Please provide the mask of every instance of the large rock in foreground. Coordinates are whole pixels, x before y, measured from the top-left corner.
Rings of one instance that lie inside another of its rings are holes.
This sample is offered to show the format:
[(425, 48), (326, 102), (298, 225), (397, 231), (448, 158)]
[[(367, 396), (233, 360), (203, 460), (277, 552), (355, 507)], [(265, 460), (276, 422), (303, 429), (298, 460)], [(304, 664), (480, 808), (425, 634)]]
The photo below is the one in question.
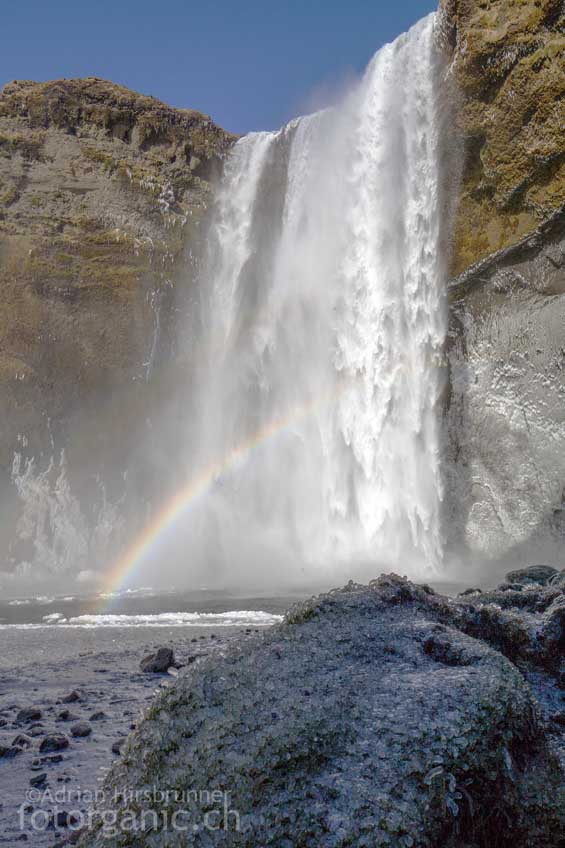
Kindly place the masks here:
[[(546, 746), (533, 695), (520, 673), (504, 656), (462, 632), (478, 615), (473, 603), (457, 604), (391, 575), (365, 586), (351, 585), (291, 610), (284, 624), (215, 658), (195, 665), (155, 702), (107, 781), (108, 797), (132, 789), (136, 802), (120, 804), (118, 826), (109, 833), (101, 824), (82, 840), (82, 846), (130, 846), (132, 828), (148, 808), (170, 821), (174, 811), (190, 810), (190, 830), (156, 829), (135, 835), (135, 846), (303, 846), (519, 846), (557, 848), (563, 827), (562, 778), (558, 763)], [(195, 794), (216, 791), (229, 794), (227, 814), (220, 800), (194, 803)], [(141, 802), (142, 797), (155, 799), (155, 791), (168, 792), (168, 800)], [(203, 816), (211, 811), (214, 828), (203, 826)], [(175, 792), (193, 794), (175, 801)]]

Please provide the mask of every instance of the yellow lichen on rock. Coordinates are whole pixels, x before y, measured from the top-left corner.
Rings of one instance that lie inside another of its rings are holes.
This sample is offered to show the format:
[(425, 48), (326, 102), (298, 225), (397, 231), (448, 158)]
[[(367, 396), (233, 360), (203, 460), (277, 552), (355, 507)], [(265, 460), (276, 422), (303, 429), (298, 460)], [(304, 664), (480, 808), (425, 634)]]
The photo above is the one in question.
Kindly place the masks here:
[[(132, 397), (132, 386), (144, 385), (156, 333), (156, 304), (174, 300), (174, 291), (190, 285), (183, 256), (188, 241), (195, 239), (210, 196), (209, 177), (235, 139), (198, 111), (171, 108), (162, 102), (97, 78), (37, 82), (11, 82), (0, 92), (0, 414), (4, 423), (0, 440), (0, 475), (8, 473), (21, 434), (29, 440), (31, 452), (38, 454), (46, 445), (48, 421), (51, 433), (66, 432), (78, 411), (108, 443), (114, 438), (101, 422), (102, 398)], [(165, 306), (158, 320), (167, 321)]]
[(561, 0), (443, 0), (442, 11), (451, 49), (450, 69), (460, 94), (456, 107), (456, 133), (462, 141), (463, 153), (461, 189), (453, 236), (452, 270), (455, 275), (490, 253), (515, 243), (565, 202), (565, 151), (563, 141), (565, 130), (563, 99), (565, 92), (565, 17)]

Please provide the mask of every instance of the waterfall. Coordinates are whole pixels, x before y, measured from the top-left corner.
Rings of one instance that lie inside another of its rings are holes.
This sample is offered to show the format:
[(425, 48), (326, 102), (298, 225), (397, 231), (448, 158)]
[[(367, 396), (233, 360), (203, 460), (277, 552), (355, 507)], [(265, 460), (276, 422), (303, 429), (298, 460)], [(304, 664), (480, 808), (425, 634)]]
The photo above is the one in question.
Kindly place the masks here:
[(276, 133), (253, 133), (238, 141), (227, 161), (209, 233), (207, 261), (200, 282), (200, 311), (192, 351), (201, 382), (192, 404), (191, 465), (225, 465), (191, 529), (192, 561), (201, 559), (238, 579), (245, 569), (270, 571), (305, 570), (312, 579), (341, 564), (349, 574), (362, 564), (374, 575), (377, 563), (407, 570), (437, 569), (442, 558), (440, 450), (437, 407), (441, 388), (445, 275), (440, 247), (440, 162), (434, 18), (432, 14), (375, 55), (361, 81), (336, 107), (292, 122)]
[[(375, 55), (364, 75), (335, 107), (291, 122), (276, 133), (252, 133), (236, 143), (227, 159), (210, 218), (205, 256), (198, 256), (198, 285), (190, 287), (183, 362), (189, 361), (186, 384), (153, 430), (165, 456), (183, 397), (188, 397), (183, 425), (184, 453), (171, 445), (170, 489), (180, 487), (173, 503), (184, 507), (166, 539), (158, 519), (149, 537), (163, 544), (143, 560), (143, 582), (187, 580), (191, 586), (274, 588), (302, 583), (331, 585), (350, 577), (369, 578), (386, 568), (413, 575), (439, 571), (442, 561), (440, 440), (438, 407), (443, 370), (445, 268), (440, 241), (440, 192), (441, 160), (438, 94), (441, 65), (435, 46), (435, 16), (431, 15)], [(124, 512), (136, 513), (135, 504), (110, 503), (91, 486), (89, 504), (80, 504), (67, 479), (65, 462), (42, 464), (16, 457), (12, 478), (21, 509), (10, 554), (22, 579), (78, 577), (107, 568), (123, 546)], [(154, 299), (155, 333), (146, 365), (146, 379), (150, 380), (161, 329), (159, 300)]]

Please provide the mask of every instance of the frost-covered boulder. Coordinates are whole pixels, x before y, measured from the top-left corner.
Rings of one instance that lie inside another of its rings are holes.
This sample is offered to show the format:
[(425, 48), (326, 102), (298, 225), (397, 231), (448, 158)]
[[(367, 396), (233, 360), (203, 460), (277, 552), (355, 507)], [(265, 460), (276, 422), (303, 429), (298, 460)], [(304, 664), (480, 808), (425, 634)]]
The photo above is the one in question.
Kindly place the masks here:
[[(341, 846), (514, 846), (556, 848), (563, 828), (563, 775), (546, 744), (532, 691), (509, 659), (461, 631), (469, 611), (454, 602), (392, 575), (362, 586), (352, 584), (292, 609), (281, 626), (242, 642), (218, 656), (196, 662), (156, 699), (111, 772), (106, 785), (107, 808), (101, 807), (97, 824), (81, 841), (82, 848), (129, 846), (160, 848), (179, 846), (273, 846), (277, 848)], [(140, 831), (145, 815), (151, 830)], [(174, 813), (190, 812), (174, 821)]]
[(508, 572), (505, 579), (507, 583), (527, 584), (534, 583), (541, 585), (546, 585), (559, 573), (557, 569), (551, 566), (545, 565), (534, 565), (521, 569)]

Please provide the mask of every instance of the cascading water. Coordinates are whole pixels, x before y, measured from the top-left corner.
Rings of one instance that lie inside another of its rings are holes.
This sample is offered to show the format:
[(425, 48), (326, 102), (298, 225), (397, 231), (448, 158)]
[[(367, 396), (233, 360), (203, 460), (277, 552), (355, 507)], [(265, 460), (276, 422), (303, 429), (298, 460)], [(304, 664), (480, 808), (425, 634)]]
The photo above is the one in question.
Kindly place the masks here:
[(200, 284), (201, 308), (193, 354), (201, 376), (190, 465), (226, 465), (191, 528), (192, 561), (238, 579), (255, 575), (259, 564), (275, 581), (296, 578), (296, 567), (306, 569), (311, 580), (330, 574), (334, 564), (354, 574), (364, 562), (372, 575), (378, 563), (415, 571), (438, 566), (441, 560), (440, 502), (442, 496), (437, 406), (441, 385), (441, 355), (445, 332), (443, 302), (444, 272), (439, 243), (440, 154), (435, 81), (438, 75), (433, 14), (376, 54), (362, 80), (338, 107), (290, 123), (277, 133), (254, 133), (239, 140), (228, 159), (209, 238), (209, 256)]
[[(276, 586), (338, 582), (345, 576), (370, 577), (386, 566), (414, 574), (439, 568), (442, 555), (440, 508), (442, 494), (437, 406), (441, 388), (445, 276), (439, 238), (440, 132), (436, 82), (440, 71), (433, 14), (375, 55), (362, 80), (336, 107), (292, 122), (277, 133), (252, 133), (239, 141), (228, 158), (208, 234), (208, 248), (196, 289), (198, 304), (191, 303), (187, 335), (191, 364), (185, 457), (175, 455), (175, 470), (190, 506), (176, 523), (171, 546), (144, 560), (143, 582), (188, 580), (191, 586)], [(68, 485), (64, 467), (58, 477), (52, 464), (45, 472), (16, 458), (13, 481), (23, 509), (16, 536), (28, 545), (29, 557), (16, 571), (33, 579), (103, 570), (115, 557), (121, 532), (117, 506), (90, 507), (88, 522)], [(158, 343), (160, 313), (157, 301), (154, 348)], [(145, 366), (151, 379), (154, 349)]]

